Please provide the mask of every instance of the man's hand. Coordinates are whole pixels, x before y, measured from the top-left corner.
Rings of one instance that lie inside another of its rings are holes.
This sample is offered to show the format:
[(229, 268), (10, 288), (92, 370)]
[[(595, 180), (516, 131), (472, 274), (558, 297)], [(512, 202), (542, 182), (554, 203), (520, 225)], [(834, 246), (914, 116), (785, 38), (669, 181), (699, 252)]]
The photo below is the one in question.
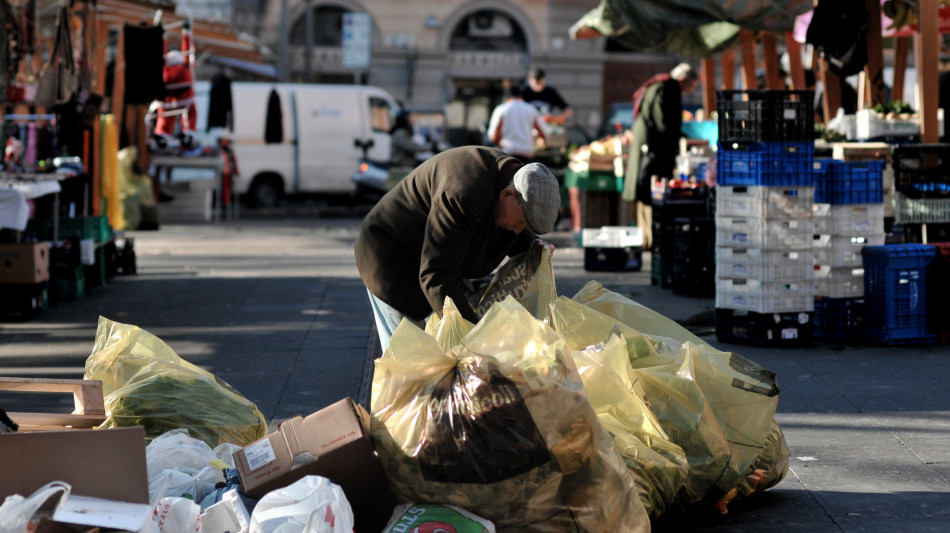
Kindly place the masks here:
[(552, 257), (555, 250), (555, 246), (551, 243), (548, 242), (541, 239), (536, 239), (533, 241), (533, 245), (548, 247), (547, 248)]

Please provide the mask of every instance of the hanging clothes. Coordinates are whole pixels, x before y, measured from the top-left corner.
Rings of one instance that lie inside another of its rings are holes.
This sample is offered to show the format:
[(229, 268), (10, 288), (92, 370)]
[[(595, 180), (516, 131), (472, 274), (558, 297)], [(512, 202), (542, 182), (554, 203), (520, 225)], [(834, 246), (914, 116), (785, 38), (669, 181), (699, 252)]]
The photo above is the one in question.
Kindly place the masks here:
[(185, 53), (175, 50), (165, 53), (165, 62), (163, 72), (163, 81), (165, 89), (164, 97), (158, 112), (155, 128), (155, 134), (173, 135), (176, 119), (180, 118), (181, 130), (182, 134), (190, 134), (195, 132), (197, 128), (197, 110), (191, 70), (185, 60)]
[(226, 128), (231, 131), (232, 104), (231, 83), (230, 78), (221, 71), (212, 77), (210, 84), (209, 105), (207, 126), (207, 130), (217, 127)]
[(279, 96), (276, 89), (272, 89), (269, 95), (268, 102), (264, 133), (265, 143), (271, 144), (283, 142), (283, 126), (281, 105)]
[(160, 26), (143, 27), (126, 24), (123, 29), (125, 66), (125, 92), (124, 103), (129, 104), (148, 104), (155, 100), (161, 100), (164, 95), (164, 81), (163, 77), (164, 59), (164, 29)]
[(806, 42), (814, 45), (819, 54), (826, 59), (830, 70), (842, 78), (861, 72), (868, 61), (867, 38), (869, 20), (864, 0), (823, 0), (815, 7), (806, 35)]

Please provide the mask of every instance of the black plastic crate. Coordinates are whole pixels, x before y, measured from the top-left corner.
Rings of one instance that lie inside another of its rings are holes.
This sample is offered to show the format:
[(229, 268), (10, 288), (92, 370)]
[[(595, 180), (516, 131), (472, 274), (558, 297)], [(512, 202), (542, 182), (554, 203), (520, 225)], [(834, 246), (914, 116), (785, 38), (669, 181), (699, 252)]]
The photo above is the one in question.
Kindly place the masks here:
[(814, 100), (814, 91), (808, 90), (718, 90), (717, 95), (717, 109), (719, 114), (718, 129), (718, 142), (788, 142), (813, 141), (815, 137), (813, 104)]
[(864, 304), (863, 298), (833, 298), (816, 296), (814, 307), (814, 337), (830, 341), (851, 341), (861, 338)]
[(48, 307), (48, 284), (44, 282), (35, 284), (0, 284), (0, 294), (4, 294), (0, 301), (0, 317), (12, 320), (28, 320), (33, 318)]
[(950, 198), (950, 144), (909, 144), (895, 147), (892, 156), (896, 190), (913, 199), (942, 198)]
[(724, 342), (776, 347), (800, 346), (812, 344), (814, 335), (814, 312), (762, 313), (716, 308), (716, 335), (720, 342)]
[(711, 218), (674, 218), (673, 241), (672, 289), (675, 294), (702, 298), (715, 296), (715, 263), (714, 259), (715, 243), (715, 220)]
[(938, 250), (934, 258), (928, 266), (927, 275), (928, 321), (937, 341), (945, 343), (950, 342), (950, 306), (946, 305), (945, 299), (950, 293), (950, 242), (932, 243)]
[(629, 247), (585, 247), (584, 265), (584, 269), (588, 271), (638, 271), (642, 269), (642, 247)]
[(900, 227), (904, 243), (923, 243), (926, 238), (927, 243), (938, 242), (946, 242), (950, 241), (950, 223), (901, 223)]

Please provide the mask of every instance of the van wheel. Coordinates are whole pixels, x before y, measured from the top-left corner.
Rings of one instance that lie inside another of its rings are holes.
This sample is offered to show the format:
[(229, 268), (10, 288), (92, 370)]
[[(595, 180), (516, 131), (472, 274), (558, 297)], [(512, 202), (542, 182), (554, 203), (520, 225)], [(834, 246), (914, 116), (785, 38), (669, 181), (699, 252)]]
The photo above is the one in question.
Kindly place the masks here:
[(275, 176), (262, 176), (256, 178), (249, 191), (248, 199), (249, 203), (252, 207), (275, 207), (281, 198), (283, 191), (282, 183), (279, 177)]

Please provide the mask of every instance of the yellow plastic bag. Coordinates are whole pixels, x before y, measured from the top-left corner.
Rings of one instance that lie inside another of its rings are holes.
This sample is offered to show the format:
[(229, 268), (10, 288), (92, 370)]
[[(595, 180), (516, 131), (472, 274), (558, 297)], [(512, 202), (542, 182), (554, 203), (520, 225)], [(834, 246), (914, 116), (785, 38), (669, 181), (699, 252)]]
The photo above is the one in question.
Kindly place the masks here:
[(482, 290), (474, 293), (469, 300), (479, 318), (485, 315), (494, 303), (502, 301), (509, 295), (519, 302), (535, 317), (542, 320), (547, 317), (548, 305), (557, 298), (551, 254), (547, 246), (537, 239), (528, 250), (509, 258), (507, 262), (497, 269), (488, 285)]
[[(687, 505), (710, 499), (716, 500), (738, 486), (751, 472), (765, 450), (777, 403), (778, 389), (774, 374), (736, 354), (718, 351), (704, 342), (682, 341), (675, 337), (688, 338), (675, 323), (633, 302), (599, 288), (597, 296), (591, 297), (590, 287), (586, 287), (581, 298), (585, 304), (562, 297), (554, 303), (552, 323), (571, 349), (581, 349), (601, 339), (617, 326), (626, 340), (629, 361), (639, 377), (649, 403), (669, 438), (686, 452), (689, 469), (681, 504)], [(635, 327), (650, 327), (652, 334), (644, 334)], [(595, 311), (594, 306), (613, 312), (614, 316)]]
[(430, 315), (424, 331), (436, 339), (443, 350), (448, 352), (457, 344), (474, 328), (474, 325), (463, 317), (454, 302), (450, 297), (446, 297), (443, 307), (443, 311), (441, 320), (436, 313)]
[(600, 421), (610, 434), (615, 446), (633, 473), (641, 500), (651, 519), (656, 519), (675, 503), (677, 495), (686, 480), (687, 460), (682, 448), (671, 442), (648, 404), (645, 391), (627, 357), (626, 342), (616, 327), (604, 342), (589, 346), (582, 350), (570, 350), (591, 401)]
[(475, 328), (447, 354), (433, 337), (405, 321), (397, 328), (384, 355), (376, 361), (372, 395), (373, 437), (393, 491), (404, 502), (454, 504), (495, 523), (500, 531), (650, 531), (649, 518), (639, 498), (633, 476), (613, 446), (590, 403), (571, 357), (563, 350), (563, 341), (553, 330), (531, 316), (522, 305), (509, 298), (493, 306)]
[(225, 442), (245, 446), (267, 435), (267, 423), (258, 408), (229, 385), (212, 374), (182, 359), (164, 342), (138, 327), (119, 323), (100, 316), (93, 351), (86, 361), (84, 379), (102, 380), (107, 419), (99, 428), (143, 426), (149, 440), (174, 429), (187, 429), (192, 437), (203, 441), (213, 448)]

